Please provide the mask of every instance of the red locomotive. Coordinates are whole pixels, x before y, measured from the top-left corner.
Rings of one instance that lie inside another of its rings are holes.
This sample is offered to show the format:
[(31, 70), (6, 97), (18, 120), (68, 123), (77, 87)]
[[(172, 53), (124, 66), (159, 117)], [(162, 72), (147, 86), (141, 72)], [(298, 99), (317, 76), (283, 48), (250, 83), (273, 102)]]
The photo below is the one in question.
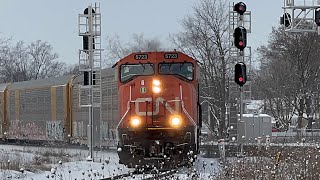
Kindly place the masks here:
[(174, 51), (174, 52), (141, 52), (131, 54), (117, 62), (118, 74), (119, 112), (119, 122), (117, 126), (118, 154), (121, 163), (133, 167), (141, 167), (150, 165), (172, 167), (182, 165), (195, 156), (199, 148), (199, 136), (201, 124), (201, 108), (199, 102), (197, 74), (198, 69), (197, 62), (192, 58), (183, 53)]

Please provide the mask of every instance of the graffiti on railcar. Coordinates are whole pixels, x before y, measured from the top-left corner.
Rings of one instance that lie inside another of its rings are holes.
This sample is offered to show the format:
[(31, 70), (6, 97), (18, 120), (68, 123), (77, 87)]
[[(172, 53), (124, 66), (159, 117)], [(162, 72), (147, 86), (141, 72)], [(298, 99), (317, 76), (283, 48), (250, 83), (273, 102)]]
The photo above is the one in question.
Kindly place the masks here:
[(61, 121), (47, 121), (46, 124), (46, 131), (48, 139), (53, 140), (63, 140), (63, 122)]
[(100, 135), (101, 139), (105, 140), (108, 139), (109, 139), (108, 128), (108, 123), (104, 121), (101, 121), (100, 124)]
[(85, 136), (85, 132), (83, 131), (85, 131), (84, 127), (85, 129), (83, 121), (79, 121), (81, 122), (74, 122), (73, 125), (73, 135), (74, 137), (83, 138)]
[(9, 138), (22, 139), (38, 140), (42, 140), (46, 139), (46, 135), (45, 131), (38, 126), (34, 123), (25, 123), (24, 121), (20, 120), (12, 120), (10, 124), (8, 135)]

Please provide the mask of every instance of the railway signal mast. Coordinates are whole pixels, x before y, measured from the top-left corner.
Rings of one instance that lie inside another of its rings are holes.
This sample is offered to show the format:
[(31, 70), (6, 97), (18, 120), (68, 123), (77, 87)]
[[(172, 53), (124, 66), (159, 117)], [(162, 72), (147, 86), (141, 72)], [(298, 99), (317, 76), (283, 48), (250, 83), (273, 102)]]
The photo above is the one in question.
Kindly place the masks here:
[[(243, 105), (244, 107), (243, 98), (243, 87), (247, 81), (247, 77), (245, 61), (244, 50), (246, 48), (247, 44), (247, 31), (245, 27), (244, 28), (243, 16), (246, 11), (246, 4), (242, 2), (238, 2), (238, 3), (234, 5), (234, 11), (236, 11), (239, 15), (239, 20), (238, 27), (234, 29), (234, 45), (240, 50), (239, 57), (240, 62), (238, 62), (235, 66), (234, 72), (235, 76), (235, 81), (240, 87), (240, 119), (241, 120), (237, 121), (238, 135), (237, 139), (239, 142), (240, 138), (240, 134), (239, 131), (244, 129), (240, 129), (240, 124), (243, 124), (242, 118), (243, 114)], [(241, 145), (240, 155), (242, 156), (243, 154), (243, 143), (240, 143)], [(241, 133), (244, 134), (246, 133)]]
[[(88, 117), (89, 115), (87, 132), (89, 151), (89, 160), (93, 160), (93, 146), (100, 146), (100, 129), (101, 107), (101, 95), (102, 97), (101, 88), (101, 51), (102, 53), (101, 44), (101, 21), (100, 6), (95, 3), (94, 7), (90, 6), (84, 10), (83, 14), (79, 14), (78, 18), (79, 28), (79, 36), (82, 36), (83, 40), (83, 49), (79, 49), (79, 71), (83, 73), (84, 81), (83, 85), (79, 84), (79, 106), (82, 108), (88, 108)], [(100, 118), (93, 118), (93, 112), (100, 111)]]
[[(245, 84), (247, 79), (246, 74), (246, 70), (244, 61), (244, 48), (246, 47), (247, 41), (247, 33), (246, 28), (242, 26), (238, 26), (234, 31), (234, 44), (240, 51), (240, 57), (239, 55), (240, 62), (242, 59), (242, 62), (237, 63), (235, 66), (235, 81), (240, 87), (240, 120), (242, 120), (243, 108), (243, 85)], [(243, 19), (243, 14), (244, 14), (246, 10), (246, 5), (242, 2), (240, 2), (234, 5), (234, 11), (236, 11), (240, 16), (240, 23)]]
[[(235, 66), (230, 68), (234, 69), (233, 73), (234, 81), (229, 81), (229, 125), (228, 130), (229, 138), (235, 139), (236, 137), (236, 142), (240, 142), (241, 138), (240, 134), (245, 134), (245, 132), (241, 132), (244, 128), (244, 123), (242, 123), (242, 116), (244, 108), (243, 109), (244, 102), (250, 101), (251, 83), (247, 81), (247, 75), (246, 70), (247, 68), (246, 63), (249, 63), (251, 66), (251, 47), (247, 47), (247, 33), (251, 33), (251, 12), (247, 10), (246, 4), (242, 2), (234, 3), (230, 6), (229, 17), (229, 31), (230, 47), (229, 56), (233, 62), (237, 62)], [(238, 116), (239, 110), (240, 108), (240, 121)], [(242, 87), (246, 84), (246, 88)], [(238, 91), (240, 86), (240, 92)]]

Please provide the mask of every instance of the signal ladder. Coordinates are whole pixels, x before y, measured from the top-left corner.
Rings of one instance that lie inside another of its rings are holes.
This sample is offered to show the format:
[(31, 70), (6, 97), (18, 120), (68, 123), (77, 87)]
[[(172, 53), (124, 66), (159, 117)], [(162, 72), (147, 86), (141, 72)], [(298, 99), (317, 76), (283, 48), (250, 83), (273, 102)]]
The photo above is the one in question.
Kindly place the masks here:
[(238, 26), (239, 22), (239, 16), (237, 12), (233, 11), (233, 6), (235, 5), (233, 5), (229, 7), (229, 48), (230, 46), (229, 53), (229, 57), (230, 57), (232, 62), (236, 61), (238, 59), (239, 55), (239, 51), (234, 45), (233, 41), (234, 37), (233, 38), (234, 29)]
[(83, 14), (79, 14), (78, 22), (79, 26), (79, 36), (83, 36), (83, 49), (79, 49), (79, 71), (84, 73), (84, 78), (85, 84), (79, 86), (79, 107), (101, 107), (101, 55), (102, 51), (101, 44), (101, 21), (100, 6), (95, 4), (95, 7), (90, 6), (86, 8)]

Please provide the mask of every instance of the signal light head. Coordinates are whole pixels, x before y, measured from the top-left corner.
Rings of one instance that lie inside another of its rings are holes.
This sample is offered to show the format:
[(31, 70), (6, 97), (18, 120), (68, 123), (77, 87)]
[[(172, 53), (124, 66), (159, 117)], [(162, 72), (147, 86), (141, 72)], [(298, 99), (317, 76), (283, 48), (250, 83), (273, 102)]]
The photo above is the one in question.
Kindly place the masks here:
[(236, 64), (235, 67), (235, 81), (238, 85), (243, 86), (246, 82), (247, 78), (246, 71), (246, 65), (242, 62), (240, 62)]
[(243, 51), (246, 46), (247, 38), (246, 32), (247, 33), (245, 28), (241, 26), (240, 26), (236, 28), (235, 27), (234, 34), (234, 43), (236, 47), (242, 51)]
[(316, 26), (320, 26), (320, 9), (319, 8), (315, 10), (315, 23), (318, 25)]
[[(280, 17), (280, 24), (286, 26), (284, 27), (289, 27), (291, 24), (291, 15), (288, 13), (284, 13), (283, 16)], [(315, 17), (316, 19), (316, 15), (315, 13)]]
[(246, 11), (246, 4), (242, 2), (240, 2), (234, 5), (234, 11), (235, 11), (241, 15), (243, 15)]

